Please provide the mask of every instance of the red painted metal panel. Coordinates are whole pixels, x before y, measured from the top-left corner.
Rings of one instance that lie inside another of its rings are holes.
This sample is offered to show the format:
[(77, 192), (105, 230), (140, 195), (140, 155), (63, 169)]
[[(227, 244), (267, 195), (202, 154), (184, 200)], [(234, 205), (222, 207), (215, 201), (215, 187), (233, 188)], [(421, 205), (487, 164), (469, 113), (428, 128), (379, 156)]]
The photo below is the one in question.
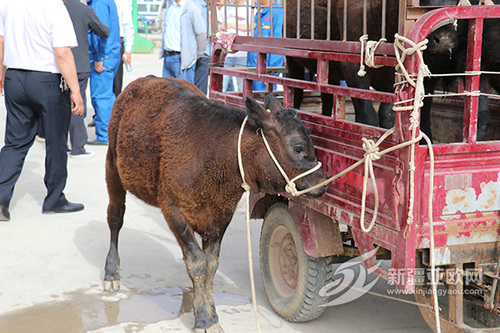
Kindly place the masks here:
[[(467, 65), (466, 69), (469, 71), (479, 71), (481, 63), (481, 47), (482, 43), (483, 21), (482, 19), (471, 20), (469, 27), (468, 53), (467, 58)], [(464, 128), (463, 137), (465, 142), (473, 143), (476, 139), (476, 130), (478, 106), (478, 96), (465, 96), (465, 106), (466, 114), (464, 118)], [(465, 89), (470, 92), (479, 91), (479, 84), (480, 78), (478, 74), (473, 76), (466, 76)]]
[[(362, 165), (333, 182), (323, 197), (309, 200), (306, 196), (288, 198), (350, 227), (360, 252), (371, 250), (377, 244), (392, 251), (392, 269), (405, 269), (404, 279), (397, 287), (402, 290), (413, 291), (413, 277), (411, 271), (415, 266), (416, 249), (427, 249), (429, 245), (428, 195), (430, 173), (429, 150), (427, 146), (417, 146), (415, 164), (416, 193), (415, 200), (414, 222), (405, 236), (404, 231), (407, 226), (410, 195), (409, 187), (410, 149), (406, 148), (392, 152), (374, 163), (380, 197), (380, 211), (374, 228), (368, 233), (363, 233), (360, 227), (361, 197), (363, 177)], [(500, 141), (476, 142), (477, 95), (466, 98), (464, 110), (464, 142), (434, 145), (435, 175), (433, 210), (437, 249), (500, 241)], [(211, 98), (234, 105), (244, 105), (244, 96), (257, 95), (251, 91), (251, 79), (284, 85), (283, 100), (286, 107), (293, 105), (293, 88), (298, 88), (391, 103), (413, 97), (414, 89), (407, 85), (400, 85), (394, 93), (384, 93), (327, 84), (328, 61), (340, 61), (359, 62), (360, 43), (355, 42), (304, 40), (283, 38), (279, 39), (237, 36), (232, 50), (258, 51), (263, 56), (267, 53), (273, 53), (319, 59), (318, 72), (318, 83), (273, 76), (266, 73), (265, 64), (259, 61), (256, 72), (240, 70), (230, 71), (217, 67), (211, 69)], [(318, 158), (322, 161), (325, 174), (331, 176), (343, 170), (363, 157), (361, 138), (379, 139), (386, 130), (378, 128), (300, 111), (300, 117), (310, 129)], [(406, 36), (417, 43), (424, 40), (434, 26), (445, 19), (471, 19), (467, 70), (475, 71), (480, 69), (482, 18), (500, 17), (500, 6), (471, 6), (467, 7), (447, 7), (428, 12), (416, 21)], [(396, 132), (380, 145), (381, 150), (410, 139), (410, 112), (398, 112), (396, 124)], [(230, 73), (245, 78), (245, 86), (242, 94), (221, 93), (222, 74)], [(393, 45), (385, 42), (377, 50), (376, 63), (395, 66)], [(368, 224), (372, 217), (374, 204), (373, 189), (368, 188), (367, 209), (364, 223)], [(468, 77), (465, 90), (474, 91), (479, 89), (479, 74)], [(416, 73), (418, 69), (418, 58), (413, 56), (406, 59), (405, 67)], [(217, 47), (211, 61), (218, 64), (225, 59)]]

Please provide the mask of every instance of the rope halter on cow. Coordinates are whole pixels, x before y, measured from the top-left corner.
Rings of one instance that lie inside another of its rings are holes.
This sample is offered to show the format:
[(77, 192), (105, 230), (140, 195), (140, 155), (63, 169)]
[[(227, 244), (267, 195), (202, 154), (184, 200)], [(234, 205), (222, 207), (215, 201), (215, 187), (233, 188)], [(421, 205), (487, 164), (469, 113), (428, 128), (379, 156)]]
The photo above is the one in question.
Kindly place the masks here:
[[(265, 136), (262, 130), (260, 130), (261, 135), (267, 150), (271, 158), (285, 180), (287, 184), (284, 190), (294, 196), (296, 196), (312, 191), (317, 187), (313, 187), (300, 191), (298, 191), (295, 184), (296, 181), (316, 171), (321, 168), (322, 164), (321, 162), (318, 162), (316, 166), (291, 179), (288, 176), (273, 153)], [(241, 142), (243, 131), (248, 119), (248, 115), (244, 120), (241, 126), (238, 139), (238, 163), (240, 171), (241, 176), (243, 181), (242, 186), (246, 191), (250, 191), (250, 186), (246, 183), (244, 171), (241, 154)]]
[[(242, 186), (246, 194), (246, 216), (247, 236), (247, 240), (249, 264), (249, 271), (251, 283), (252, 303), (254, 315), (256, 319), (257, 328), (259, 333), (261, 332), (261, 329), (257, 309), (255, 288), (253, 270), (253, 263), (251, 253), (251, 243), (249, 219), (250, 215), (250, 209), (249, 198), (250, 186), (246, 181), (241, 152), (241, 144), (243, 132), (248, 119), (248, 115), (243, 121), (240, 130), (238, 138), (238, 164), (242, 180)], [(292, 195), (296, 196), (313, 190), (315, 188), (310, 188), (303, 191), (297, 191), (295, 183), (298, 180), (312, 173), (321, 168), (322, 163), (320, 162), (314, 167), (290, 180), (286, 173), (277, 160), (272, 151), (262, 130), (260, 130), (264, 142), (270, 156), (287, 183), (285, 190)]]

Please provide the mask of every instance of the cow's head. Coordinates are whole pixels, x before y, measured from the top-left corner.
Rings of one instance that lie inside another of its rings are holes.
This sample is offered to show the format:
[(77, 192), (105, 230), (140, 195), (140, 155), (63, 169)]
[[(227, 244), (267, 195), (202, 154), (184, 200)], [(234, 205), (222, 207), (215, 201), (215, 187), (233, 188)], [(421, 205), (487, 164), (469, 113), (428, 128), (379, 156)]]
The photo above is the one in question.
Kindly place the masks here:
[(456, 28), (454, 23), (449, 23), (454, 20), (446, 20), (435, 26), (433, 30), (429, 33), (427, 37), (428, 41), (427, 48), (425, 53), (428, 58), (430, 54), (446, 54), (451, 60), (452, 53), (457, 45), (457, 37)]
[[(313, 144), (309, 135), (309, 131), (298, 117), (298, 112), (294, 109), (283, 109), (281, 102), (273, 95), (271, 94), (266, 97), (264, 110), (252, 97), (247, 97), (246, 104), (249, 124), (262, 130), (274, 154), (287, 175), (291, 179), (315, 167), (318, 163), (314, 150)], [(286, 182), (269, 156), (262, 160), (262, 167), (270, 177), (269, 182), (281, 187), (282, 192)], [(312, 173), (296, 181), (297, 190), (303, 190), (326, 180), (321, 168)], [(317, 197), (325, 193), (327, 186), (323, 186), (306, 194), (311, 197)]]

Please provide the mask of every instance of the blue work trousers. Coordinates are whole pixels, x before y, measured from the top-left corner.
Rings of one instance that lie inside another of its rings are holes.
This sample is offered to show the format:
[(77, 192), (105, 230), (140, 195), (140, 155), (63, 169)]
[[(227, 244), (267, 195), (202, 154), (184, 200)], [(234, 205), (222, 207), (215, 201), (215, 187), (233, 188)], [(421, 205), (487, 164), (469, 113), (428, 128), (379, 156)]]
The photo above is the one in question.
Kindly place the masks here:
[(113, 105), (116, 97), (113, 91), (113, 82), (120, 60), (119, 55), (114, 59), (106, 59), (103, 64), (105, 70), (100, 73), (96, 72), (94, 66), (94, 62), (91, 62), (90, 84), (91, 100), (95, 113), (94, 119), (95, 123), (96, 139), (101, 142), (108, 143), (108, 135), (107, 131)]

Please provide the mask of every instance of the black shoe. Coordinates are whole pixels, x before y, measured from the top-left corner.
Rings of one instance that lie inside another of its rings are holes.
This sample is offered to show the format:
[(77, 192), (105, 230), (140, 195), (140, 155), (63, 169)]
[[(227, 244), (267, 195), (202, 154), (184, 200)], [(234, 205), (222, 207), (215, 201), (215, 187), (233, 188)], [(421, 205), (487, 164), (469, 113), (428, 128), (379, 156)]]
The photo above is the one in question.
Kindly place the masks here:
[(0, 203), (0, 221), (10, 221), (10, 214), (8, 208), (4, 205)]
[(87, 142), (88, 145), (97, 145), (106, 146), (109, 144), (106, 142), (98, 141), (97, 138), (96, 140)]
[(44, 214), (63, 213), (77, 212), (83, 210), (85, 205), (81, 204), (68, 202), (66, 204), (56, 208), (49, 210), (43, 210), (42, 213)]

